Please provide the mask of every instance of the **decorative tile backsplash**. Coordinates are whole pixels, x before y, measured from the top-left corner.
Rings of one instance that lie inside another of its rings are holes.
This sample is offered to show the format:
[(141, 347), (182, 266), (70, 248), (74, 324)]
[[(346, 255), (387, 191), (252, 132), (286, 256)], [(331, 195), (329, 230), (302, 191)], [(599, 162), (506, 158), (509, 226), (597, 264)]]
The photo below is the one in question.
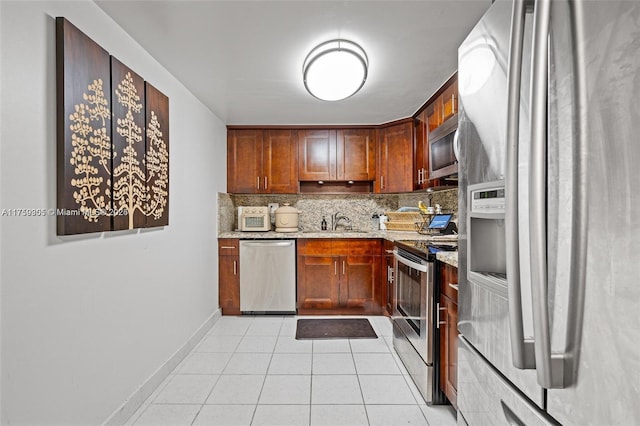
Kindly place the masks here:
[[(396, 210), (401, 206), (417, 207), (417, 203), (421, 200), (428, 205), (428, 192), (393, 194), (284, 194), (277, 195), (257, 194), (236, 195), (223, 193), (218, 193), (218, 232), (229, 232), (237, 229), (237, 206), (265, 206), (271, 203), (278, 203), (281, 207), (285, 202), (301, 211), (299, 218), (299, 227), (301, 231), (319, 231), (321, 227), (321, 222), (324, 215), (329, 228), (332, 226), (332, 216), (336, 213), (346, 216), (350, 219), (350, 224), (353, 229), (368, 231), (373, 229), (372, 215)], [(457, 212), (457, 202), (458, 190), (454, 188), (449, 190), (431, 192), (431, 202), (433, 206), (440, 204), (445, 212), (450, 211)], [(342, 220), (339, 225), (348, 225), (347, 221)]]

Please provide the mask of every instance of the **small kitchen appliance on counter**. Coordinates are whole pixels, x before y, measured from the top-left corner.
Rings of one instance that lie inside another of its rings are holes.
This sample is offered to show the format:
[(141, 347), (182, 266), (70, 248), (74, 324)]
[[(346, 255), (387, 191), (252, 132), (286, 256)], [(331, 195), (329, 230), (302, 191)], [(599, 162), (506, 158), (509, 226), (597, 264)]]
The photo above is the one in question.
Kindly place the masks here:
[(272, 228), (271, 227), (268, 207), (264, 206), (245, 206), (241, 207), (238, 207), (238, 229), (245, 232), (268, 231)]
[(289, 203), (284, 203), (284, 205), (275, 211), (275, 220), (276, 232), (290, 233), (291, 232), (298, 232), (298, 216), (300, 212), (297, 208), (291, 207)]

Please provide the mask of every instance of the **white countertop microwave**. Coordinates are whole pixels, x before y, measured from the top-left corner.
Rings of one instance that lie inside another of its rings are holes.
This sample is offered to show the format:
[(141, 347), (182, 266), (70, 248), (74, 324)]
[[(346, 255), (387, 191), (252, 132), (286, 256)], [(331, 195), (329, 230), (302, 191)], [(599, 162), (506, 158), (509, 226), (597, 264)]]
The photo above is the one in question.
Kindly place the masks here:
[(243, 206), (238, 208), (238, 229), (241, 231), (250, 232), (263, 231), (267, 231), (271, 230), (271, 226), (269, 210), (267, 206)]

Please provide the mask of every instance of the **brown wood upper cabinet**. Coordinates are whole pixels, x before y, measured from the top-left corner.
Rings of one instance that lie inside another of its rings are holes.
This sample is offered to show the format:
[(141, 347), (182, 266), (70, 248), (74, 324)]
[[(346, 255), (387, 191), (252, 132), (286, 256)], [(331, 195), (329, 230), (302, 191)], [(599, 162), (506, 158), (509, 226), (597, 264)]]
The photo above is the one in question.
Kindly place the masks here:
[(375, 190), (376, 193), (386, 193), (409, 192), (413, 190), (412, 176), (413, 164), (413, 124), (411, 119), (383, 128), (378, 131), (378, 141), (377, 145), (378, 155), (378, 163)]
[(267, 130), (255, 129), (229, 129), (227, 135), (227, 192), (232, 193), (298, 193), (297, 133), (295, 130), (285, 130), (271, 129)]
[(375, 142), (372, 129), (319, 129), (298, 131), (298, 153), (299, 169), (298, 176), (300, 181), (373, 181), (376, 175)]
[(415, 129), (414, 151), (415, 153), (415, 164), (413, 186), (414, 189), (423, 189), (428, 187), (429, 181), (429, 156), (428, 133), (428, 115), (432, 106), (424, 109), (419, 113), (417, 115), (414, 121)]
[(415, 154), (415, 166), (413, 174), (413, 189), (418, 190), (448, 184), (442, 179), (435, 179), (429, 175), (430, 155), (429, 143), (440, 130), (444, 130), (443, 124), (454, 128), (457, 124), (458, 96), (457, 73), (454, 73), (425, 104), (414, 116), (415, 132), (414, 150)]

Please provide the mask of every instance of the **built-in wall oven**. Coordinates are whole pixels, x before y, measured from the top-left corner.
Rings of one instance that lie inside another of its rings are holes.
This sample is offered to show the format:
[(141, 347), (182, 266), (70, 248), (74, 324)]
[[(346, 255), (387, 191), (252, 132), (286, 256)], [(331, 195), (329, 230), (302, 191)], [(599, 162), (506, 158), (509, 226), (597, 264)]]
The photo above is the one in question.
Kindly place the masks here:
[(445, 401), (443, 393), (439, 390), (438, 375), (439, 353), (439, 337), (435, 323), (437, 314), (435, 297), (436, 293), (434, 275), (434, 267), (435, 255), (428, 246), (421, 242), (413, 241), (397, 241), (394, 248), (395, 268), (395, 290), (393, 300), (393, 340), (395, 349), (427, 404), (439, 404)]

